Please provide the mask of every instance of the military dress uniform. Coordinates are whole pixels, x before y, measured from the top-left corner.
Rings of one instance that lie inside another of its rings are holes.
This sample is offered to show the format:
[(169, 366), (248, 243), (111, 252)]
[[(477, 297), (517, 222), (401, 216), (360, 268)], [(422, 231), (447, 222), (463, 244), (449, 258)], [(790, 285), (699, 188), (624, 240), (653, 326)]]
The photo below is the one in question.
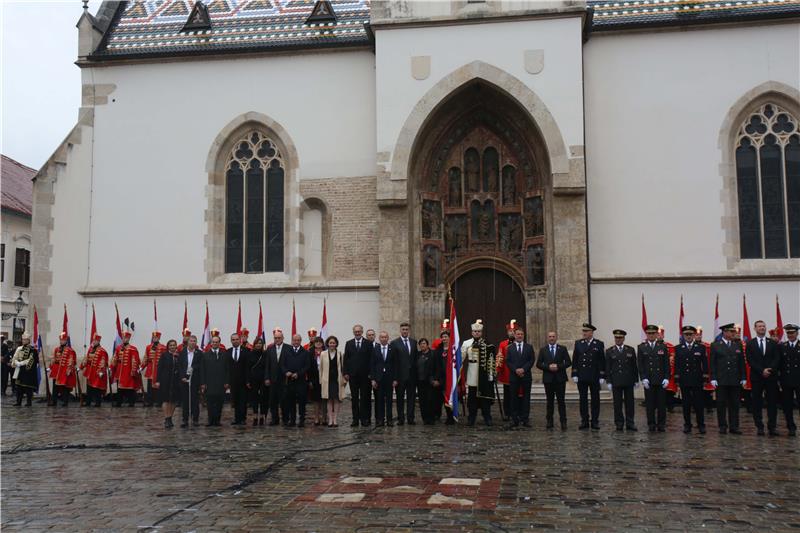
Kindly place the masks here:
[[(476, 339), (470, 338), (462, 343), (462, 352), (463, 362), (461, 372), (461, 383), (462, 389), (466, 389), (468, 416), (468, 425), (473, 426), (476, 420), (479, 407), (486, 426), (492, 425), (491, 405), (495, 395), (493, 387), (493, 382), (496, 377), (495, 347), (486, 343), (483, 338)], [(483, 324), (479, 321), (472, 325), (472, 330), (483, 330)]]
[(123, 343), (117, 349), (114, 355), (112, 366), (114, 369), (114, 376), (118, 383), (118, 394), (115, 404), (118, 408), (122, 404), (123, 396), (126, 398), (129, 406), (133, 407), (136, 399), (136, 392), (141, 389), (140, 358), (138, 349), (129, 342), (131, 335), (130, 331), (123, 334)]
[[(589, 427), (589, 395), (591, 395), (591, 429), (599, 429), (600, 399), (599, 395), (600, 385), (605, 382), (606, 370), (604, 342), (593, 338), (587, 339), (582, 339), (575, 341), (573, 353), (571, 377), (577, 384), (579, 393), (581, 422), (580, 429), (585, 429)], [(596, 331), (593, 325), (586, 323), (582, 325), (584, 330)]]
[(645, 390), (645, 399), (648, 427), (650, 431), (657, 430), (661, 432), (665, 431), (666, 417), (667, 388), (669, 384), (671, 370), (669, 350), (667, 345), (662, 341), (644, 342), (640, 343), (637, 349), (638, 362), (641, 380)]
[[(605, 355), (606, 362), (605, 375), (613, 395), (614, 417), (616, 429), (620, 432), (624, 427), (631, 431), (636, 431), (635, 420), (635, 406), (633, 394), (634, 387), (639, 378), (636, 353), (630, 345), (615, 345), (606, 350)], [(626, 335), (623, 330), (615, 330), (614, 333), (617, 337)], [(624, 404), (624, 416), (623, 413), (623, 402)]]
[[(81, 368), (86, 379), (88, 400), (85, 406), (90, 406), (93, 404), (97, 407), (101, 406), (102, 397), (105, 395), (107, 388), (108, 354), (102, 346), (91, 346), (81, 365)], [(94, 340), (100, 340), (102, 336), (95, 334)]]
[[(70, 396), (71, 391), (76, 385), (77, 381), (76, 377), (77, 355), (75, 351), (70, 347), (66, 345), (62, 345), (54, 349), (53, 360), (53, 364), (58, 368), (54, 381), (55, 388), (54, 393), (54, 405), (60, 397), (63, 406), (67, 406)], [(60, 336), (60, 340), (67, 340), (67, 334), (63, 331)]]
[[(740, 434), (739, 423), (739, 403), (742, 384), (746, 379), (744, 355), (741, 342), (734, 339), (727, 341), (723, 339), (713, 343), (711, 350), (711, 370), (712, 385), (716, 386), (717, 404), (717, 416), (720, 433), (726, 433), (729, 428), (731, 433)], [(733, 328), (733, 323), (719, 328), (724, 330)]]
[(10, 361), (9, 365), (13, 372), (12, 377), (15, 386), (16, 400), (15, 406), (21, 406), (23, 397), (26, 396), (26, 406), (32, 406), (32, 398), (34, 390), (38, 388), (38, 351), (30, 345), (30, 334), (24, 333), (22, 338), (29, 342), (18, 347)]
[(709, 374), (708, 359), (706, 355), (706, 349), (703, 344), (695, 342), (689, 343), (684, 341), (676, 347), (675, 364), (675, 378), (680, 387), (682, 398), (682, 406), (684, 421), (684, 432), (689, 433), (692, 427), (691, 418), (691, 412), (694, 408), (697, 427), (700, 433), (705, 433), (704, 404), (703, 386)]
[(144, 359), (142, 363), (142, 368), (144, 368), (144, 379), (147, 385), (144, 400), (144, 406), (149, 407), (155, 405), (160, 408), (162, 404), (158, 391), (154, 389), (153, 384), (157, 382), (158, 363), (161, 356), (165, 353), (167, 349), (165, 345), (160, 343), (161, 332), (153, 332), (153, 341), (147, 345), (144, 351)]
[[(795, 398), (800, 402), (800, 341), (796, 337), (794, 341), (789, 340), (780, 345), (781, 351), (781, 361), (779, 373), (779, 377), (782, 390), (782, 397), (783, 409), (788, 431), (790, 436), (795, 436), (797, 428), (794, 420)], [(792, 324), (788, 324), (783, 328), (790, 333), (794, 333), (798, 331), (798, 326)]]

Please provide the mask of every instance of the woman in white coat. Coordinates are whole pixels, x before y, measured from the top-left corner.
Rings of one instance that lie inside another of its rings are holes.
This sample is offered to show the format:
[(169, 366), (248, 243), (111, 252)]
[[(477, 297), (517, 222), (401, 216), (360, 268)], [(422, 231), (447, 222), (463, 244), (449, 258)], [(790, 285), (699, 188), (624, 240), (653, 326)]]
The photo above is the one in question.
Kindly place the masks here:
[(320, 356), (320, 375), (321, 395), (322, 399), (327, 401), (328, 427), (338, 427), (338, 421), (337, 419), (341, 404), (341, 401), (345, 395), (346, 383), (343, 377), (342, 368), (342, 354), (338, 349), (339, 341), (335, 336), (331, 336), (326, 340), (327, 348)]

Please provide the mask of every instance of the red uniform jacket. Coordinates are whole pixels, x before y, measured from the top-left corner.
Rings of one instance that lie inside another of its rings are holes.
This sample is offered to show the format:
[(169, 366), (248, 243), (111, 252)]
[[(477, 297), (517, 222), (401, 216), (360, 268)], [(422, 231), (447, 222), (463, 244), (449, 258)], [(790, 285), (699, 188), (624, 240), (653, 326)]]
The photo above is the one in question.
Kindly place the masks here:
[[(710, 370), (711, 366), (710, 354), (711, 352), (710, 347), (710, 343), (706, 342), (701, 342), (705, 346), (708, 362), (708, 367)], [(715, 390), (713, 386), (710, 382), (711, 381), (710, 376), (710, 372), (707, 380), (703, 387), (705, 391), (713, 391)]]
[(158, 362), (161, 356), (166, 350), (166, 345), (158, 343), (156, 348), (154, 349), (152, 344), (150, 344), (145, 348), (144, 357), (142, 364), (142, 366), (145, 370), (144, 377), (155, 381), (157, 377)]
[[(212, 348), (211, 344), (210, 344), (206, 346), (206, 347), (203, 351), (204, 353), (208, 353), (211, 352)], [(225, 351), (226, 349), (225, 345), (222, 343), (220, 343), (220, 347), (218, 348), (222, 351)]]
[(88, 386), (105, 391), (107, 390), (108, 354), (104, 348), (99, 345), (94, 352), (90, 349), (81, 365)]
[(505, 385), (509, 385), (510, 371), (507, 365), (506, 359), (507, 355), (507, 351), (510, 341), (507, 339), (499, 343), (498, 350), (498, 355), (496, 359), (496, 365), (497, 379), (498, 383)]
[(665, 341), (668, 351), (670, 370), (669, 381), (666, 390), (677, 394), (678, 386), (675, 380), (675, 345), (671, 343)]
[(114, 371), (113, 376), (118, 382), (119, 389), (129, 389), (138, 390), (142, 388), (141, 377), (139, 370), (141, 365), (138, 351), (136, 347), (130, 344), (126, 345), (123, 344), (118, 347), (114, 356)]
[(74, 388), (76, 385), (76, 371), (77, 361), (76, 352), (70, 347), (63, 347), (59, 346), (54, 351), (54, 364), (58, 369), (55, 378), (56, 385), (66, 386), (68, 388)]
[[(746, 382), (743, 388), (745, 390), (751, 390), (752, 386), (750, 377), (751, 375), (751, 369), (746, 356), (745, 358), (745, 362)], [(743, 339), (739, 342), (741, 342), (743, 353), (746, 352), (746, 343)]]

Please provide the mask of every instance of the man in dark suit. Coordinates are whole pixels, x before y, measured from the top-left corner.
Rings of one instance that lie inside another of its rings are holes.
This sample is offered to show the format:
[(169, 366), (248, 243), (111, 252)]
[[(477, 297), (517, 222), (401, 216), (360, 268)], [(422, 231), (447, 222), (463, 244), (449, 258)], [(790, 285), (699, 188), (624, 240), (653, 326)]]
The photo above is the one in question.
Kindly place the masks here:
[[(273, 343), (266, 349), (265, 379), (265, 383), (269, 389), (269, 407), (271, 416), (271, 420), (269, 425), (274, 426), (279, 424), (282, 419), (285, 424), (288, 419), (282, 403), (283, 401), (285, 385), (285, 377), (281, 374), (280, 363), (281, 359), (287, 354), (290, 349), (284, 342), (284, 335), (280, 328), (273, 329)], [(279, 407), (283, 417), (279, 419)]]
[(229, 371), (231, 401), (234, 411), (234, 420), (231, 425), (245, 425), (246, 421), (247, 405), (247, 374), (248, 368), (249, 350), (241, 345), (241, 340), (239, 335), (235, 333), (230, 336), (231, 342), (231, 347), (225, 353)]
[(795, 398), (800, 402), (800, 341), (798, 341), (798, 326), (793, 324), (786, 324), (784, 328), (788, 340), (781, 344), (781, 355), (780, 376), (783, 398), (783, 409), (789, 436), (795, 436), (797, 428), (794, 420)]
[[(636, 353), (632, 346), (624, 344), (626, 332), (616, 328), (613, 332), (615, 344), (606, 351), (606, 369), (605, 373), (608, 384), (608, 388), (613, 394), (614, 416), (617, 431), (623, 431), (623, 426), (629, 431), (638, 431), (634, 421), (635, 407), (633, 395), (634, 388), (638, 385), (639, 378)], [(623, 413), (623, 402), (624, 404), (624, 416)]]
[(211, 350), (203, 355), (202, 380), (201, 390), (205, 393), (208, 413), (208, 421), (207, 426), (221, 426), (220, 422), (225, 393), (229, 388), (230, 381), (229, 376), (229, 367), (225, 352), (220, 348), (220, 339), (217, 335), (211, 338)]
[(379, 342), (374, 345), (371, 361), (370, 379), (372, 387), (375, 392), (375, 426), (392, 425), (392, 389), (398, 386), (395, 376), (395, 354), (389, 344), (389, 333), (382, 330), (379, 335)]
[(660, 328), (656, 325), (647, 325), (645, 328), (646, 340), (640, 344), (637, 349), (638, 366), (643, 386), (645, 390), (645, 399), (648, 427), (651, 432), (655, 431), (664, 432), (666, 423), (666, 403), (667, 399), (666, 388), (669, 383), (670, 372), (669, 353), (667, 345), (661, 340), (657, 339)]
[[(512, 427), (517, 427), (521, 422), (525, 428), (530, 426), (530, 395), (532, 380), (531, 370), (533, 366), (535, 357), (533, 347), (529, 344), (524, 342), (525, 333), (521, 327), (516, 327), (514, 333), (514, 341), (508, 345), (506, 363), (509, 369), (509, 387), (511, 394), (510, 406), (512, 423)], [(522, 397), (518, 394), (521, 387)]]
[(741, 388), (746, 382), (745, 363), (741, 342), (735, 339), (736, 331), (734, 323), (730, 323), (720, 327), (724, 338), (713, 343), (711, 347), (710, 369), (711, 373), (711, 384), (716, 389), (717, 403), (717, 414), (719, 430), (721, 434), (727, 433), (729, 429), (732, 434), (741, 434), (739, 427), (739, 408)]
[(190, 415), (194, 426), (199, 425), (199, 399), (202, 381), (203, 355), (197, 344), (197, 337), (190, 334), (185, 348), (181, 351), (178, 361), (178, 374), (181, 378), (182, 423), (180, 427), (184, 428), (188, 427)]
[(343, 377), (349, 384), (351, 396), (352, 420), (351, 427), (356, 427), (360, 424), (365, 427), (370, 425), (371, 413), (371, 384), (369, 378), (373, 343), (363, 337), (363, 326), (356, 324), (353, 328), (354, 339), (346, 341), (343, 358)]
[(395, 376), (397, 383), (395, 392), (398, 417), (398, 425), (403, 425), (406, 419), (410, 425), (414, 425), (417, 375), (416, 376), (417, 341), (410, 337), (410, 324), (404, 321), (400, 326), (400, 336), (390, 343), (396, 357)]
[(557, 343), (557, 334), (554, 330), (547, 333), (547, 345), (540, 349), (536, 365), (543, 372), (542, 379), (545, 388), (546, 398), (546, 409), (547, 429), (553, 429), (554, 397), (557, 398), (561, 430), (567, 430), (565, 395), (565, 388), (567, 380), (566, 368), (570, 367), (572, 363), (566, 347)]
[(599, 394), (600, 386), (605, 384), (605, 351), (603, 342), (593, 338), (593, 334), (596, 329), (591, 323), (584, 323), (582, 327), (583, 338), (575, 342), (573, 353), (572, 378), (578, 387), (579, 395), (581, 422), (579, 429), (589, 429), (589, 409), (588, 398), (591, 393), (591, 429), (599, 430), (599, 421), (600, 399)]
[(705, 431), (703, 387), (709, 375), (708, 360), (705, 345), (695, 342), (696, 327), (686, 324), (682, 329), (683, 341), (675, 347), (675, 380), (679, 384), (681, 391), (684, 422), (684, 433), (690, 433), (692, 425), (691, 420), (691, 412), (694, 408), (698, 430), (703, 435)]
[(767, 425), (770, 437), (779, 435), (776, 428), (777, 423), (778, 391), (778, 372), (781, 354), (778, 343), (766, 336), (767, 328), (765, 321), (759, 320), (754, 323), (756, 336), (747, 342), (745, 348), (746, 359), (750, 366), (750, 371), (753, 419), (756, 426), (758, 435), (764, 436), (763, 411), (763, 402), (764, 392), (766, 392), (767, 402), (768, 421)]
[(311, 358), (309, 352), (302, 347), (302, 337), (299, 333), (292, 336), (292, 345), (279, 361), (280, 375), (285, 379), (284, 402), (284, 425), (291, 427), (304, 427), (308, 386), (306, 376), (310, 366)]

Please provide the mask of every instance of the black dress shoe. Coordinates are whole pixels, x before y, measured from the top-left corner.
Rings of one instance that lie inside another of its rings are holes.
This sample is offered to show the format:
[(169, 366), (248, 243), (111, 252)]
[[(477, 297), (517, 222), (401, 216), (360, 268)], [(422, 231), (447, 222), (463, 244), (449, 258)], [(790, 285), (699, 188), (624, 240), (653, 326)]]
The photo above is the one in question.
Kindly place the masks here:
[(492, 426), (493, 424), (493, 422), (491, 418), (488, 418), (484, 420), (486, 426)]
[(561, 431), (566, 431), (567, 429), (567, 423), (565, 422), (561, 422), (560, 427), (561, 427)]
[[(758, 428), (757, 431), (757, 435), (760, 436), (764, 436), (765, 434), (765, 432), (763, 428)], [(732, 432), (733, 434), (733, 431)]]
[(648, 431), (650, 432), (654, 432), (656, 431), (656, 427), (655, 425), (652, 425), (648, 426)]
[(617, 425), (616, 427), (616, 431), (620, 432), (623, 431), (623, 426), (621, 425)]
[(530, 422), (526, 420), (527, 421), (523, 421), (522, 425), (527, 428), (530, 428), (531, 426)]
[(410, 425), (415, 425), (415, 421), (413, 420), (408, 420), (407, 424), (408, 423)]
[(186, 422), (182, 422), (180, 425), (181, 428), (188, 428), (188, 423)]
[(471, 417), (468, 421), (467, 425), (471, 427), (475, 425), (475, 419), (471, 419)]
[(686, 435), (687, 434), (691, 433), (691, 426), (684, 426), (683, 431)]
[(552, 421), (548, 421), (545, 428), (549, 430), (554, 428), (554, 425)]
[(665, 427), (663, 426), (659, 426), (657, 429), (658, 432), (665, 432)]
[(580, 431), (581, 430), (589, 429), (589, 423), (587, 422), (582, 422), (579, 427)]
[(385, 422), (383, 421), (376, 420), (375, 422), (375, 426), (377, 427), (381, 427), (385, 426)]
[(779, 435), (778, 431), (774, 428), (771, 428), (767, 431), (769, 432), (769, 436), (779, 436)]
[(599, 430), (600, 428), (599, 423), (595, 422), (591, 424), (591, 429), (595, 430)]
[(403, 419), (399, 419), (397, 422), (398, 427), (399, 426), (403, 426), (405, 422), (404, 421)]
[(215, 425), (215, 424), (210, 422), (206, 424), (205, 423), (205, 427), (211, 427)]
[(305, 425), (303, 421), (302, 421), (297, 424), (298, 429), (299, 428), (301, 428), (305, 427)]
[(393, 427), (393, 422), (389, 421), (385, 423), (386, 427)]
[(637, 427), (634, 425), (625, 426), (627, 431), (631, 431), (635, 432), (638, 431)]
[(275, 426), (279, 425), (280, 422), (277, 420), (271, 420), (269, 424), (269, 426)]
[(722, 434), (727, 434), (728, 431), (726, 427), (720, 427), (719, 429), (719, 433)]
[(792, 437), (796, 436), (796, 429), (789, 429), (788, 432), (788, 436)]
[(355, 421), (350, 424), (350, 427), (357, 427), (359, 426), (359, 422)]
[(704, 434), (706, 433), (706, 429), (705, 426), (700, 426), (698, 429), (698, 430), (700, 434)]
[(192, 424), (194, 427), (198, 427), (200, 424), (199, 420), (194, 420), (192, 423)]
[(729, 430), (731, 434), (740, 435), (742, 434), (741, 430), (737, 428), (733, 428)]

